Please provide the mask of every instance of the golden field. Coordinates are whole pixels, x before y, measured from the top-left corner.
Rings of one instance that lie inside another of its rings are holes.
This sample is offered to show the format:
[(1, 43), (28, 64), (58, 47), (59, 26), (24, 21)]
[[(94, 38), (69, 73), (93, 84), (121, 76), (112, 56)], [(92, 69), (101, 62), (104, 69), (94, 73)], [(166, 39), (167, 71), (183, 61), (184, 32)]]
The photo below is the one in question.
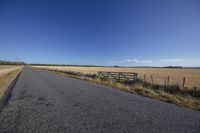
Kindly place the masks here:
[(21, 66), (10, 66), (0, 65), (0, 98), (2, 97), (7, 88), (10, 83), (16, 76), (20, 71), (22, 68)]
[(0, 76), (1, 76), (10, 72), (17, 69), (21, 68), (21, 66), (11, 65), (0, 65)]
[(168, 75), (170, 77), (169, 82), (169, 84), (175, 84), (182, 85), (183, 79), (184, 76), (186, 80), (185, 85), (185, 87), (192, 88), (192, 87), (196, 87), (200, 88), (200, 69), (193, 69), (185, 68), (181, 69), (173, 68), (123, 68), (105, 67), (84, 67), (66, 66), (34, 66), (32, 67), (45, 68), (56, 70), (65, 71), (71, 71), (80, 72), (86, 74), (95, 74), (99, 71), (121, 72), (134, 72), (138, 73), (138, 77), (143, 80), (144, 80), (144, 74), (146, 78), (145, 79), (146, 81), (151, 82), (151, 74), (153, 78), (153, 82), (156, 84), (164, 84), (164, 80), (167, 79)]
[(17, 66), (15, 65), (0, 65), (0, 70), (11, 68), (13, 68)]

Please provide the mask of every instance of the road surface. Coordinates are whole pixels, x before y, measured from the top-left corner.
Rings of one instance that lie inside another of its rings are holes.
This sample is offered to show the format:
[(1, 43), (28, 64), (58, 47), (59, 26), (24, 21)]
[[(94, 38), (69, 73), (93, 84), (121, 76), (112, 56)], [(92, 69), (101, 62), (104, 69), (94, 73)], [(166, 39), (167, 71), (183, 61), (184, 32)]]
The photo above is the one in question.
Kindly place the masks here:
[(22, 72), (12, 92), (12, 96), (0, 114), (0, 132), (13, 133), (27, 133), (31, 132), (38, 133), (57, 133), (55, 132), (83, 133), (157, 133), (165, 132), (170, 133), (176, 132), (179, 133), (183, 133), (187, 132), (196, 133), (200, 133), (200, 112), (189, 109), (178, 107), (174, 105), (132, 94), (127, 93), (96, 84), (65, 77), (41, 70), (36, 70), (31, 68), (25, 67)]

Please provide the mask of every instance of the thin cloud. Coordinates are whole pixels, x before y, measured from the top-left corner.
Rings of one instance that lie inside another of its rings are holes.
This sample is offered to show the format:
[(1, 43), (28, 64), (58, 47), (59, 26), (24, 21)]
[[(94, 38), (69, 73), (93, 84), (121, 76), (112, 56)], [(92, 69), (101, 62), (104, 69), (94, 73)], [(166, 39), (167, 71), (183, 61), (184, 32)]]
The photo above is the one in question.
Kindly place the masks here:
[[(187, 59), (171, 58), (167, 59), (166, 57), (166, 59), (150, 60), (139, 60), (134, 58), (132, 59), (121, 60), (115, 61), (110, 61), (111, 64), (126, 65), (144, 65), (144, 64), (161, 66), (166, 65), (183, 65), (184, 67), (184, 63), (190, 63), (195, 61), (193, 60)], [(194, 62), (198, 62), (200, 61), (196, 61)]]
[(143, 60), (131, 59), (127, 59), (129, 60), (125, 60), (124, 62), (133, 63), (149, 63), (153, 61), (149, 60)]
[(153, 61), (149, 60), (145, 60), (131, 59), (125, 59), (127, 60), (115, 61), (109, 61), (109, 63), (114, 64), (130, 64), (143, 63), (149, 63)]
[(186, 60), (183, 59), (161, 59), (160, 62), (182, 62)]

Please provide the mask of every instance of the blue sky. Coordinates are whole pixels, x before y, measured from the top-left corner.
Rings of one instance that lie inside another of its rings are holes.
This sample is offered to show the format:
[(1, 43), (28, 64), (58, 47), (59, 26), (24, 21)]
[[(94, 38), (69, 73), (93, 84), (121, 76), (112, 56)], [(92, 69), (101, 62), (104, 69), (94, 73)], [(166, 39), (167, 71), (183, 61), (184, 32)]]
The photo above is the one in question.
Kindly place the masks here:
[(69, 64), (111, 65), (140, 66), (162, 66), (171, 65), (194, 66), (200, 66), (200, 0), (109, 0), (47, 0), (0, 0), (0, 60), (16, 60), (17, 58), (28, 63), (46, 63)]

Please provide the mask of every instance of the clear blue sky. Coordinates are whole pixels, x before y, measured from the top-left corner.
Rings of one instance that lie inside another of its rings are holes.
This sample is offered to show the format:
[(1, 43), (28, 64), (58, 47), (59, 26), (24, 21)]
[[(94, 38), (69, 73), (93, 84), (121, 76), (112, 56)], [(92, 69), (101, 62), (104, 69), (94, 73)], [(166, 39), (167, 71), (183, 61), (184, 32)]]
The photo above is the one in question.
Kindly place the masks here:
[(200, 66), (200, 0), (62, 0), (0, 0), (0, 60), (16, 60), (17, 58), (28, 63), (47, 63), (70, 64), (88, 64), (105, 65), (156, 66), (174, 65), (193, 66)]

